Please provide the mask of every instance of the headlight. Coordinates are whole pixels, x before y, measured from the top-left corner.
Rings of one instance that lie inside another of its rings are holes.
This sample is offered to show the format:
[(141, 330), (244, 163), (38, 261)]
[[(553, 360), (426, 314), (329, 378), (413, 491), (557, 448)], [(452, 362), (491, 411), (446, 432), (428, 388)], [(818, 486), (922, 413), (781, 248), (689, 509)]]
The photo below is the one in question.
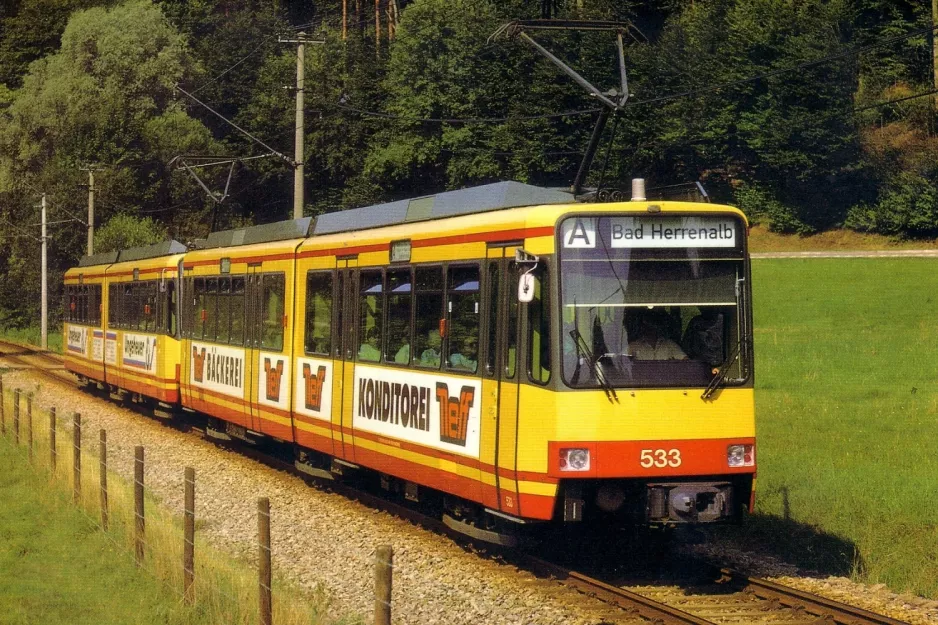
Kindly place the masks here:
[(588, 471), (590, 468), (590, 454), (588, 449), (580, 448), (567, 449), (563, 448), (560, 451), (560, 458), (559, 462), (561, 471)]
[(754, 466), (754, 445), (734, 444), (727, 447), (727, 459), (729, 467), (745, 467)]

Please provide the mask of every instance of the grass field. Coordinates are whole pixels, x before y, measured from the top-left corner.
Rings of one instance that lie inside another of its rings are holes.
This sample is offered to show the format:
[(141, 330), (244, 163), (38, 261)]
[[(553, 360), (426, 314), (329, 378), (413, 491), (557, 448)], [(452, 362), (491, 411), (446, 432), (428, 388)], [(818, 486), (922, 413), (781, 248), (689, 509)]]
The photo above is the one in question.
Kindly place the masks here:
[[(27, 456), (27, 416), (21, 415), (19, 447), (14, 444), (11, 389), (4, 392), (6, 436), (0, 438), (0, 556), (0, 625), (134, 623), (253, 625), (258, 622), (258, 583), (256, 566), (234, 558), (210, 546), (196, 523), (194, 605), (188, 606), (182, 601), (182, 520), (161, 506), (159, 501), (147, 495), (145, 559), (140, 569), (135, 565), (133, 555), (133, 485), (108, 471), (109, 526), (106, 531), (100, 527), (98, 451), (89, 440), (82, 450), (82, 507), (72, 504), (73, 447), (60, 422), (57, 471), (50, 471), (47, 415), (34, 415), (34, 452), (32, 465)], [(275, 575), (273, 589), (273, 621), (282, 625), (337, 625), (361, 623), (359, 617), (331, 617), (329, 599), (324, 591), (305, 592)]]
[[(0, 329), (0, 337), (21, 343), (35, 345), (37, 346), (41, 344), (41, 332), (39, 326), (30, 326), (32, 327), (22, 329), (6, 328)], [(50, 330), (47, 335), (48, 347), (49, 350), (61, 354), (63, 349), (63, 339), (61, 330)]]
[(27, 466), (25, 450), (15, 448), (9, 441), (0, 439), (0, 515), (0, 603), (4, 608), (0, 613), (0, 624), (63, 623), (96, 625), (113, 624), (187, 623), (188, 612), (180, 607), (177, 597), (136, 569), (131, 558), (97, 530), (89, 518), (71, 506), (64, 491), (48, 489), (48, 480)]
[(744, 541), (774, 550), (801, 565), (836, 574), (852, 574), (864, 581), (888, 584), (894, 591), (910, 590), (933, 598), (938, 597), (938, 524), (935, 506), (938, 478), (938, 263), (928, 259), (824, 259), (816, 260), (753, 260), (756, 364), (756, 397), (759, 471), (756, 515), (739, 535)]

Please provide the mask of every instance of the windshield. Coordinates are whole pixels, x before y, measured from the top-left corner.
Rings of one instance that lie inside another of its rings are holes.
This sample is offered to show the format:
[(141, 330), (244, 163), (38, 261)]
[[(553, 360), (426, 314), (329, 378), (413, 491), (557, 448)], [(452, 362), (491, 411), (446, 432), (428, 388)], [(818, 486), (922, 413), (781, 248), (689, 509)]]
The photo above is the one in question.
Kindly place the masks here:
[[(734, 219), (693, 217), (623, 217), (571, 218), (561, 223), (561, 298), (563, 329), (563, 377), (571, 387), (707, 386), (724, 366), (727, 384), (745, 378), (748, 368), (740, 348), (745, 340), (745, 269), (741, 244), (735, 232), (740, 228)], [(641, 232), (645, 241), (623, 241), (621, 234), (629, 228), (633, 234)], [(677, 240), (662, 237), (668, 229), (684, 232)], [(718, 236), (702, 241), (695, 235), (708, 230)], [(733, 235), (718, 239), (722, 226), (734, 229)], [(659, 235), (658, 241), (650, 240), (652, 231)]]

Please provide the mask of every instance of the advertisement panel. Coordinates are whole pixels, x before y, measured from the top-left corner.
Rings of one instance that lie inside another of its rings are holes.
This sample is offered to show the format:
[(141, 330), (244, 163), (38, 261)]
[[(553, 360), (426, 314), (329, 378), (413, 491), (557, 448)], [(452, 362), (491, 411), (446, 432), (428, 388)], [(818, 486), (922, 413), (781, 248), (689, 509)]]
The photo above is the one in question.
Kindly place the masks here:
[(80, 326), (68, 325), (67, 334), (66, 340), (67, 348), (69, 352), (85, 357), (87, 353), (88, 337), (88, 328)]
[(282, 354), (270, 353), (259, 353), (256, 370), (257, 376), (258, 400), (261, 404), (278, 408), (285, 411), (289, 411), (289, 385), (283, 385), (281, 381), (290, 379), (290, 360)]
[(478, 458), (480, 451), (481, 395), (481, 381), (438, 374), (388, 369), (358, 365), (355, 370), (353, 408), (353, 428), (469, 457)]
[(245, 370), (245, 349), (193, 342), (189, 353), (190, 363), (190, 384), (216, 392), (241, 399), (244, 397)]
[(295, 412), (302, 415), (327, 421), (331, 421), (332, 407), (332, 386), (333, 364), (331, 360), (300, 358), (297, 362), (297, 370), (295, 378)]
[(157, 362), (157, 338), (153, 336), (125, 333), (123, 338), (122, 355), (122, 363), (124, 367), (155, 375)]

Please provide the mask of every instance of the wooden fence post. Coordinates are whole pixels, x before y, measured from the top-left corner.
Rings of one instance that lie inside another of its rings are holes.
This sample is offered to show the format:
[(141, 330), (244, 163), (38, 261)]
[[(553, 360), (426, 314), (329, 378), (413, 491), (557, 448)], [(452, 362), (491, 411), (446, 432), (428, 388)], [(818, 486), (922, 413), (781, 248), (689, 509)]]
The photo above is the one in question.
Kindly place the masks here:
[(32, 410), (33, 393), (29, 392), (26, 397), (27, 407), (27, 428), (28, 450), (28, 457), (30, 462), (32, 462), (33, 444), (33, 433)]
[(183, 564), (184, 574), (184, 597), (186, 602), (190, 604), (194, 601), (193, 589), (194, 575), (194, 539), (195, 517), (195, 473), (193, 467), (185, 467), (184, 539), (184, 560)]
[(0, 376), (0, 435), (5, 436), (6, 434), (5, 411), (5, 393), (4, 393), (2, 376)]
[(269, 498), (258, 498), (258, 529), (259, 563), (259, 601), (260, 621), (261, 625), (272, 625), (271, 572), (270, 510)]
[(375, 625), (391, 625), (391, 611), (393, 560), (393, 550), (391, 546), (385, 545), (377, 548), (375, 561), (375, 616), (374, 621)]
[(135, 476), (134, 480), (135, 504), (135, 558), (138, 565), (142, 564), (144, 557), (145, 524), (144, 509), (144, 450), (143, 446), (135, 446)]
[(108, 505), (107, 470), (107, 443), (106, 430), (102, 429), (100, 431), (99, 453), (100, 461), (100, 498), (102, 529), (108, 531), (109, 512)]
[(73, 417), (73, 462), (74, 484), (74, 492), (73, 497), (76, 504), (80, 503), (81, 499), (81, 414), (76, 412)]
[(50, 464), (53, 477), (55, 476), (57, 460), (56, 453), (56, 408), (52, 407), (49, 414), (50, 420), (49, 424), (50, 438)]
[(14, 426), (14, 440), (17, 445), (19, 444), (19, 429), (20, 407), (20, 395), (21, 391), (17, 387), (14, 391), (13, 422)]

